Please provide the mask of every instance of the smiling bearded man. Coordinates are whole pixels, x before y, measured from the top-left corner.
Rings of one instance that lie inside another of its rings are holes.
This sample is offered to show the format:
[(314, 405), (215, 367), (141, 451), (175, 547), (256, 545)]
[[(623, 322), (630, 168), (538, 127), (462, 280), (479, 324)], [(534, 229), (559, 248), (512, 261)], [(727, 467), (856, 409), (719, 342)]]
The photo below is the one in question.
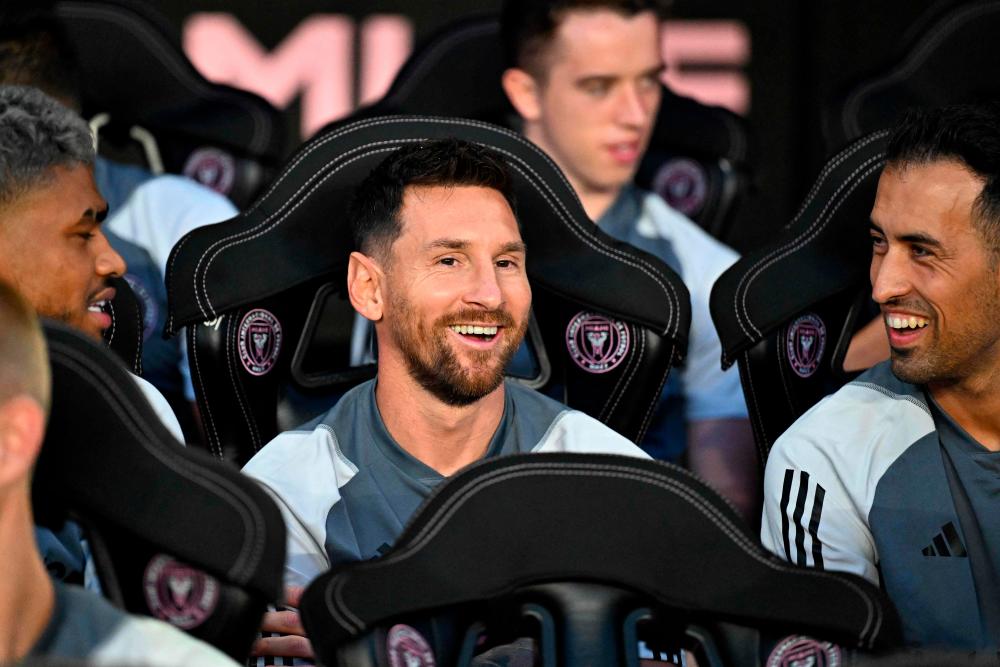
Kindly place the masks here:
[(899, 610), (907, 643), (984, 650), (995, 656), (1000, 640), (1000, 511), (1000, 331), (994, 322), (1000, 299), (1000, 107), (952, 107), (911, 113), (892, 134), (871, 217), (872, 256), (871, 267), (872, 298), (879, 304), (891, 349), (890, 360), (878, 365), (808, 411), (776, 443), (767, 461), (762, 542), (773, 552), (799, 564), (856, 573), (882, 586)]
[[(378, 348), (377, 378), (346, 393), (325, 415), (268, 443), (243, 469), (264, 484), (279, 502), (289, 531), (285, 583), (299, 587), (336, 564), (375, 558), (389, 549), (414, 511), (439, 483), (465, 466), (485, 458), (525, 452), (598, 452), (645, 456), (639, 448), (598, 421), (503, 377), (504, 370), (525, 334), (532, 298), (525, 267), (527, 251), (515, 216), (511, 179), (502, 156), (488, 149), (455, 139), (412, 145), (392, 153), (361, 183), (349, 212), (358, 250), (350, 255), (347, 284), (352, 306), (375, 325)], [(256, 655), (310, 657), (311, 651), (294, 611), (268, 614), (261, 629), (290, 636), (262, 638), (255, 646)], [(294, 606), (299, 591), (293, 588), (287, 599)]]

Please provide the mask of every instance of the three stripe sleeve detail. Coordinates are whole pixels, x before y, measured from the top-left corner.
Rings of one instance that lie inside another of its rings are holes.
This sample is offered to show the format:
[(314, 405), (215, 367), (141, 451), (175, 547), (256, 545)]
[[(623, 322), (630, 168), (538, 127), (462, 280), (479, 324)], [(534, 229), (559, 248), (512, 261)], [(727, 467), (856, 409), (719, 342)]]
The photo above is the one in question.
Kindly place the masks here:
[[(812, 566), (822, 569), (824, 565), (822, 550), (822, 543), (818, 534), (826, 491), (822, 486), (811, 480), (808, 472), (786, 469), (783, 482), (780, 506), (782, 537), (784, 552), (787, 560), (802, 566)], [(792, 491), (798, 481), (794, 507), (789, 508), (792, 501)], [(805, 543), (807, 532), (810, 538), (811, 548), (808, 552)], [(806, 510), (810, 504), (811, 510), (806, 518)], [(810, 564), (808, 555), (813, 556)], [(807, 523), (802, 520), (805, 516)]]

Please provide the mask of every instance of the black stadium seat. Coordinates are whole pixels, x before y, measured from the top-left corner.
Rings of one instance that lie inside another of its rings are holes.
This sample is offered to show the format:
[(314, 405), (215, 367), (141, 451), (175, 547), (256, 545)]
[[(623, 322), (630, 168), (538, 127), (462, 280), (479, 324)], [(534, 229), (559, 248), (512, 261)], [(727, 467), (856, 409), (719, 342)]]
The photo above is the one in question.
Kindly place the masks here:
[(1000, 52), (995, 45), (995, 37), (1000, 29), (1000, 0), (977, 0), (953, 3), (942, 11), (943, 3), (937, 3), (911, 33), (900, 58), (888, 68), (850, 85), (827, 108), (824, 120), (824, 132), (828, 149), (832, 151), (865, 134), (890, 127), (901, 112), (910, 107), (936, 107), (948, 104), (971, 103), (1000, 99)]
[[(533, 454), (479, 462), (444, 483), (414, 516), (391, 550), (376, 560), (342, 566), (315, 579), (303, 596), (302, 618), (320, 661), (328, 667), (369, 667), (407, 664), (467, 665), (474, 648), (507, 643), (516, 637), (534, 636), (543, 666), (637, 666), (637, 640), (657, 652), (692, 651), (701, 667), (777, 665), (846, 665), (856, 649), (884, 649), (898, 642), (898, 622), (891, 606), (879, 589), (857, 576), (794, 566), (767, 553), (729, 504), (691, 473), (670, 464), (609, 455)], [(784, 647), (798, 645), (797, 664)]]
[(109, 302), (107, 311), (111, 318), (111, 325), (103, 333), (104, 341), (108, 348), (119, 357), (134, 374), (142, 376), (142, 348), (144, 315), (142, 302), (135, 294), (128, 282), (123, 278), (111, 278), (108, 285), (116, 290), (115, 297)]
[[(656, 121), (650, 146), (635, 177), (638, 185), (659, 192), (671, 206), (684, 213), (718, 239), (726, 239), (749, 190), (747, 130), (743, 119), (725, 109), (705, 105), (664, 88), (663, 102)], [(520, 122), (500, 86), (504, 64), (500, 42), (500, 25), (497, 17), (484, 16), (459, 20), (445, 27), (417, 47), (403, 66), (384, 97), (360, 113), (364, 115), (410, 114), (465, 117), (517, 128)]]
[[(689, 296), (678, 276), (657, 259), (606, 236), (589, 221), (570, 186), (552, 162), (533, 145), (507, 130), (471, 120), (394, 116), (355, 122), (323, 132), (303, 146), (267, 194), (237, 218), (193, 231), (176, 245), (168, 266), (169, 334), (187, 325), (193, 378), (210, 448), (215, 455), (242, 464), (279, 432), (297, 426), (328, 409), (345, 390), (374, 374), (374, 365), (350, 366), (353, 312), (344, 294), (347, 259), (353, 247), (349, 222), (343, 215), (356, 184), (393, 149), (423, 139), (457, 137), (491, 146), (505, 154), (511, 164), (523, 235), (529, 248), (527, 269), (533, 292), (533, 324), (529, 330), (530, 360), (507, 373), (600, 419), (634, 441), (641, 438), (670, 367), (683, 356), (690, 319)], [(607, 337), (603, 346), (587, 338), (599, 328)]]
[(266, 605), (282, 598), (281, 574), (285, 550), (285, 527), (276, 505), (255, 483), (203, 453), (186, 449), (170, 435), (120, 361), (81, 334), (51, 323), (45, 327), (53, 375), (52, 411), (33, 481), (33, 504), (37, 524), (58, 530), (68, 517), (83, 525), (103, 592), (114, 603), (130, 612), (161, 618), (210, 643), (239, 660), (247, 655)]
[(108, 0), (60, 0), (54, 3), (54, 13), (65, 29), (80, 75), (83, 115), (90, 120), (105, 113), (107, 122), (101, 129), (100, 150), (112, 157), (134, 157), (136, 147), (146, 167), (151, 166), (142, 129), (151, 134), (166, 173), (186, 174), (223, 193), (241, 207), (250, 203), (276, 172), (285, 151), (285, 125), (280, 113), (263, 98), (245, 91), (209, 82), (193, 68), (166, 22), (146, 4)]
[(762, 464), (776, 438), (813, 404), (854, 377), (842, 369), (851, 336), (879, 312), (870, 297), (871, 289), (868, 274), (871, 258), (871, 244), (868, 228), (878, 180), (882, 168), (888, 132), (880, 131), (858, 140), (829, 160), (797, 214), (775, 242), (746, 255), (722, 275), (712, 289), (710, 309), (722, 343), (724, 368), (737, 362)]

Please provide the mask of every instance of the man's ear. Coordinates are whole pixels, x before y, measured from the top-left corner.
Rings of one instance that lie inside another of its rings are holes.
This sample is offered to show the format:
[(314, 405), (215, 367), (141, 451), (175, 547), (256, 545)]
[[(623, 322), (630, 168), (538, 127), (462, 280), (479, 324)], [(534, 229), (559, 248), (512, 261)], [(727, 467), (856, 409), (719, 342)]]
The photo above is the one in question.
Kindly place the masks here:
[(45, 411), (33, 398), (21, 394), (0, 405), (0, 489), (8, 489), (20, 483), (29, 481), (30, 475), (41, 448), (45, 429)]
[(502, 86), (510, 102), (521, 117), (527, 122), (534, 122), (538, 120), (541, 114), (540, 101), (540, 87), (536, 79), (522, 68), (510, 68), (504, 71), (501, 80)]
[(382, 288), (384, 280), (384, 274), (374, 259), (362, 253), (356, 251), (351, 253), (348, 266), (347, 285), (349, 297), (352, 305), (356, 311), (369, 320), (376, 322), (382, 318), (383, 312), (383, 303)]

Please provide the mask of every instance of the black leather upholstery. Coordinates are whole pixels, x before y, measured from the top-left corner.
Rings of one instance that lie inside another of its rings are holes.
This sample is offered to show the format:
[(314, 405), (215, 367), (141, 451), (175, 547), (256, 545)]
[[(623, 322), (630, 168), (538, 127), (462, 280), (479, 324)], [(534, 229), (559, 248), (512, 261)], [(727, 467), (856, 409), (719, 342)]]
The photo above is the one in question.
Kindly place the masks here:
[[(757, 665), (763, 637), (803, 633), (852, 648), (882, 648), (898, 642), (898, 623), (889, 603), (877, 588), (857, 576), (798, 567), (769, 555), (731, 507), (708, 486), (683, 469), (664, 463), (611, 455), (533, 454), (479, 462), (443, 484), (420, 508), (389, 552), (376, 560), (342, 566), (315, 579), (304, 595), (301, 613), (322, 664), (362, 667), (395, 664), (403, 650), (390, 637), (407, 626), (422, 634), (438, 665), (466, 664), (479, 636), (494, 644), (527, 634), (537, 637), (543, 665), (636, 665), (636, 639), (691, 649), (703, 665)], [(731, 653), (723, 635), (737, 632), (719, 627), (720, 620), (758, 637), (758, 642), (743, 642), (742, 653)]]
[(69, 516), (84, 527), (103, 592), (115, 604), (133, 613), (155, 616), (170, 621), (240, 660), (247, 654), (266, 605), (281, 599), (281, 578), (285, 549), (285, 526), (275, 503), (253, 482), (201, 452), (185, 449), (170, 435), (120, 361), (79, 333), (54, 324), (45, 326), (53, 375), (53, 398), (48, 430), (33, 480), (33, 502), (37, 524), (58, 529)]
[(87, 119), (106, 112), (111, 118), (101, 132), (101, 150), (119, 158), (127, 147), (135, 148), (130, 132), (133, 125), (146, 129), (155, 137), (165, 170), (172, 173), (186, 173), (230, 197), (239, 206), (248, 205), (275, 174), (285, 151), (285, 126), (279, 112), (260, 96), (206, 80), (192, 67), (163, 19), (146, 4), (119, 2), (115, 0), (60, 0), (54, 4), (55, 16), (61, 21), (71, 45), (81, 78), (82, 112)]
[[(655, 124), (650, 146), (637, 172), (636, 181), (640, 186), (659, 192), (673, 207), (689, 216), (716, 238), (725, 239), (748, 192), (749, 183), (747, 130), (743, 119), (725, 109), (705, 105), (664, 88), (663, 102)], [(448, 25), (416, 48), (398, 74), (384, 98), (362, 113), (367, 115), (410, 114), (456, 116), (481, 120), (517, 128), (520, 122), (499, 84), (504, 68), (497, 17), (484, 16), (464, 19)]]
[(116, 290), (115, 296), (109, 303), (107, 311), (111, 318), (111, 326), (102, 333), (107, 347), (122, 360), (133, 374), (142, 376), (142, 349), (144, 316), (142, 303), (124, 278), (112, 278), (108, 284)]
[(906, 45), (899, 59), (888, 68), (852, 84), (828, 106), (824, 120), (824, 131), (828, 148), (835, 149), (865, 134), (889, 127), (907, 107), (936, 107), (948, 104), (971, 103), (1000, 99), (1000, 79), (995, 75), (1000, 69), (1000, 52), (995, 47), (995, 37), (1000, 29), (1000, 0), (977, 0), (967, 2), (937, 3), (905, 40)]
[[(511, 164), (523, 236), (530, 249), (527, 268), (533, 295), (535, 369), (528, 373), (529, 383), (598, 418), (631, 439), (640, 439), (670, 367), (683, 355), (690, 318), (689, 296), (678, 276), (661, 261), (603, 234), (587, 219), (578, 199), (555, 165), (533, 145), (507, 130), (471, 120), (393, 116), (355, 122), (326, 130), (302, 147), (265, 197), (235, 219), (194, 231), (175, 246), (168, 267), (169, 332), (188, 324), (193, 379), (211, 450), (215, 455), (241, 464), (278, 432), (294, 427), (327, 410), (345, 390), (374, 374), (374, 366), (348, 366), (353, 313), (344, 296), (346, 262), (352, 246), (349, 222), (342, 214), (356, 184), (394, 148), (422, 139), (456, 137), (494, 147), (506, 156)], [(608, 365), (591, 364), (586, 352), (572, 359), (567, 339), (591, 326), (603, 326), (620, 345)], [(254, 332), (260, 347), (251, 348)]]
[(888, 133), (883, 131), (860, 138), (828, 161), (795, 218), (775, 242), (744, 256), (720, 277), (712, 291), (710, 309), (722, 343), (724, 368), (737, 362), (760, 456), (763, 464), (775, 439), (813, 404), (852, 378), (842, 368), (851, 336), (878, 312), (870, 298), (868, 271), (871, 258), (869, 218), (882, 165)]

